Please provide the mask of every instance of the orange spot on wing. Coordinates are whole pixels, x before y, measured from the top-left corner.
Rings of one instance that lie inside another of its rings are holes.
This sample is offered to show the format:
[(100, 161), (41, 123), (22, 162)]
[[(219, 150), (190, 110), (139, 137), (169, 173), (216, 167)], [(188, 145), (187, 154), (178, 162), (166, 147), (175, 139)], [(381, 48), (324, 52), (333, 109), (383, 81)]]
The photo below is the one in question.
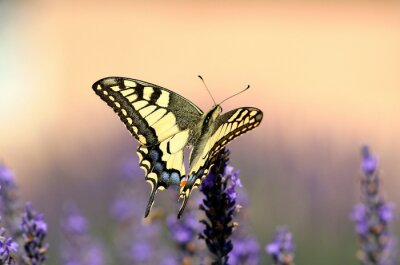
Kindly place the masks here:
[(187, 181), (188, 180), (183, 179), (180, 184), (180, 187), (184, 187), (186, 185)]

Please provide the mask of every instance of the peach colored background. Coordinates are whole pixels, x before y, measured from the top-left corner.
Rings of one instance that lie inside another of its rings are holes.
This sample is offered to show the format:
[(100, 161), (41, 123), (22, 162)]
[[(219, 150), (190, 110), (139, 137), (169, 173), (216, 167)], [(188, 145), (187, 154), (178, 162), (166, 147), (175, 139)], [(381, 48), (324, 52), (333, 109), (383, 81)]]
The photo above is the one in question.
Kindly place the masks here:
[[(258, 129), (231, 144), (233, 166), (241, 169), (243, 181), (252, 201), (251, 222), (261, 243), (268, 242), (277, 224), (287, 224), (293, 230), (298, 246), (298, 263), (319, 264), (342, 264), (354, 261), (355, 242), (352, 225), (348, 220), (348, 213), (358, 198), (359, 146), (369, 143), (381, 162), (385, 193), (390, 200), (400, 205), (399, 157), (400, 151), (400, 3), (377, 1), (334, 2), (326, 3), (314, 1), (283, 2), (207, 1), (201, 3), (178, 1), (144, 3), (133, 1), (71, 1), (67, 2), (45, 1), (2, 1), (0, 5), (0, 120), (1, 124), (0, 157), (16, 173), (23, 197), (37, 203), (55, 226), (61, 202), (75, 194), (84, 206), (90, 192), (98, 192), (99, 200), (107, 199), (106, 185), (98, 184), (96, 178), (105, 179), (116, 167), (116, 158), (135, 156), (136, 145), (116, 116), (91, 90), (92, 83), (105, 76), (116, 75), (137, 78), (169, 88), (183, 95), (205, 109), (212, 107), (212, 102), (197, 76), (201, 73), (218, 101), (251, 84), (251, 90), (223, 104), (224, 110), (246, 105), (260, 107), (264, 112), (264, 121)], [(91, 213), (94, 217), (108, 210), (97, 206)]]

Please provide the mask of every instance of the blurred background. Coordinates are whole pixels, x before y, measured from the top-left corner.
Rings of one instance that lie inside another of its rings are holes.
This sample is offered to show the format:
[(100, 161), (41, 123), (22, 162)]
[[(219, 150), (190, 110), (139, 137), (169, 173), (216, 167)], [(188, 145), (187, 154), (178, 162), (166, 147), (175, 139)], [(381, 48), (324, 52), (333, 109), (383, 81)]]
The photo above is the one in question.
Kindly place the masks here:
[[(146, 1), (4, 1), (0, 2), (0, 160), (15, 172), (22, 199), (32, 201), (36, 208), (44, 213), (49, 225), (52, 264), (56, 262), (60, 218), (64, 202), (73, 199), (89, 219), (95, 235), (108, 241), (109, 205), (116, 192), (116, 180), (124, 164), (137, 165), (136, 143), (111, 109), (94, 94), (90, 86), (100, 78), (113, 75), (137, 78), (169, 88), (186, 97), (206, 111), (212, 106), (212, 101), (197, 75), (202, 75), (218, 102), (250, 84), (252, 89), (223, 104), (224, 111), (241, 106), (254, 106), (264, 110), (264, 120), (260, 127), (230, 144), (232, 165), (241, 171), (242, 182), (250, 197), (249, 222), (261, 245), (270, 241), (277, 225), (285, 224), (292, 230), (297, 247), (296, 264), (357, 264), (355, 253), (358, 246), (349, 214), (354, 204), (359, 200), (360, 146), (367, 143), (378, 156), (386, 198), (400, 206), (399, 156), (400, 152), (400, 4), (396, 1), (205, 1)], [(178, 206), (175, 200), (168, 200), (168, 213), (176, 213)], [(150, 190), (149, 185), (143, 181), (140, 188)], [(262, 264), (267, 264), (267, 256), (263, 253)], [(395, 231), (399, 234), (400, 226), (396, 224)], [(158, 202), (164, 195), (158, 193)]]

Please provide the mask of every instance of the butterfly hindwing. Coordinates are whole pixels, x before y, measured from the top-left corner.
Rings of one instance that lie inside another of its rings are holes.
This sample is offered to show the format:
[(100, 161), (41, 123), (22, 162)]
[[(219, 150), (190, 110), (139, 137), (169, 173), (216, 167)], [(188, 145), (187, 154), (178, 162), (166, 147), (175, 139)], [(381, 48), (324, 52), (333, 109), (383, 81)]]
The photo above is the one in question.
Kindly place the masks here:
[(185, 169), (183, 161), (183, 150), (180, 150), (175, 153), (165, 154), (166, 150), (157, 146), (151, 147), (143, 146), (139, 146), (137, 153), (139, 157), (139, 164), (141, 168), (145, 170), (145, 179), (151, 186), (151, 193), (148, 205), (146, 211), (145, 216), (148, 215), (150, 210), (153, 203), (155, 194), (158, 189), (163, 190), (169, 187), (169, 185), (179, 185), (182, 178), (185, 174)]
[(185, 169), (183, 161), (183, 150), (189, 139), (189, 129), (195, 126), (201, 117), (202, 111), (192, 103), (183, 97), (169, 90), (156, 85), (133, 79), (118, 77), (109, 77), (97, 81), (93, 86), (94, 91), (115, 111), (131, 133), (139, 142), (139, 147), (137, 151), (141, 168), (145, 170), (146, 181), (150, 183), (152, 188), (149, 203), (146, 212), (147, 215), (153, 202), (155, 193), (159, 189), (166, 189), (170, 184), (179, 185), (180, 181), (185, 175)]

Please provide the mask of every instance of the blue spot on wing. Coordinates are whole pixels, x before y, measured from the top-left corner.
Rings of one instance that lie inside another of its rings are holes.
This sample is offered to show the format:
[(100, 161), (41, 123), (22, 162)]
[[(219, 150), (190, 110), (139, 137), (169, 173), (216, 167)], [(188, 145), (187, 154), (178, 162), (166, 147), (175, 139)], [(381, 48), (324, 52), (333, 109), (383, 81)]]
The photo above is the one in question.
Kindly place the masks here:
[(171, 176), (170, 179), (171, 183), (178, 185), (180, 184), (180, 175), (178, 173), (174, 172), (170, 174), (172, 175)]
[(161, 163), (157, 162), (158, 163), (155, 163), (154, 167), (154, 171), (159, 172), (161, 172), (163, 169), (163, 167)]
[(142, 161), (146, 160), (146, 161), (150, 162), (150, 168), (145, 167), (149, 172), (153, 172), (157, 174), (157, 179), (152, 181), (154, 184), (155, 188), (161, 187), (167, 188), (171, 185), (180, 185), (180, 180), (181, 176), (179, 171), (174, 169), (167, 169), (166, 165), (166, 161), (162, 161), (162, 152), (158, 146), (153, 146), (152, 149), (148, 149), (148, 152), (138, 149), (138, 153), (139, 151), (143, 157)]
[(171, 175), (167, 174), (169, 173), (165, 171), (161, 173), (161, 180), (165, 182), (168, 182), (169, 180), (169, 176)]
[(155, 150), (151, 150), (150, 153), (151, 154), (149, 154), (153, 161), (157, 161), (159, 157), (159, 155), (157, 151)]

